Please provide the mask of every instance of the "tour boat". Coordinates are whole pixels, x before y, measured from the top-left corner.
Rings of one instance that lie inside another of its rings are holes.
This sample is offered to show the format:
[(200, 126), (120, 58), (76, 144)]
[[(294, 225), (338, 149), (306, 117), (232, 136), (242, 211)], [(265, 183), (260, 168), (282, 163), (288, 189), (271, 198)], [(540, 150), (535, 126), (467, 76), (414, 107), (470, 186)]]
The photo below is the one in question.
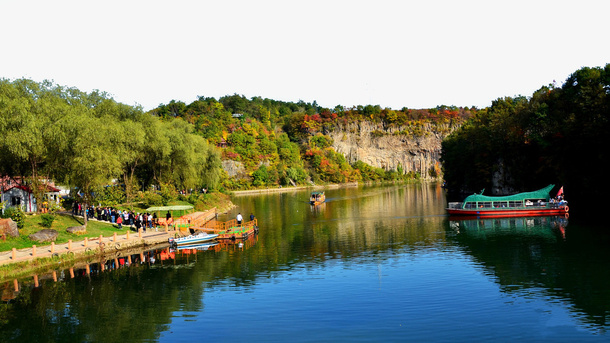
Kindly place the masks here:
[(312, 192), (310, 196), (310, 204), (313, 205), (318, 205), (324, 202), (325, 202), (325, 196), (324, 192), (320, 191), (314, 191), (316, 192)]
[(169, 238), (168, 240), (171, 246), (172, 245), (178, 246), (183, 245), (188, 245), (199, 244), (216, 239), (219, 235), (218, 234), (200, 233), (199, 234), (182, 237), (178, 238)]
[(506, 196), (487, 196), (483, 195), (483, 191), (479, 194), (474, 194), (465, 198), (463, 202), (449, 202), (447, 210), (448, 214), (452, 215), (481, 217), (482, 216), (508, 217), (515, 216), (533, 216), (556, 215), (567, 215), (569, 209), (566, 201), (562, 199), (563, 193), (563, 186), (559, 191), (555, 199), (551, 199), (550, 192), (554, 186), (552, 184), (544, 188), (536, 191), (520, 193)]

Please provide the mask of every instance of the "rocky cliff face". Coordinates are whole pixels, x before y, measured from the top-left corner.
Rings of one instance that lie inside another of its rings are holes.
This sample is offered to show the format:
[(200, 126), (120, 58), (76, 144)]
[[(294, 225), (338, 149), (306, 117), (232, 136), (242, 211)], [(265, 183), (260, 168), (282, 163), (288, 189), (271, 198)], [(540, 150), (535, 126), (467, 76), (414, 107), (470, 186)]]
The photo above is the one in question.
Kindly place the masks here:
[(429, 171), (440, 166), (441, 143), (444, 138), (457, 127), (453, 127), (449, 124), (425, 124), (421, 126), (384, 127), (383, 123), (365, 122), (359, 122), (346, 125), (325, 133), (333, 139), (333, 147), (336, 151), (345, 155), (349, 163), (359, 160), (372, 166), (382, 168), (386, 170), (398, 170), (399, 166), (406, 173), (413, 172), (420, 173), (423, 178), (429, 178)]

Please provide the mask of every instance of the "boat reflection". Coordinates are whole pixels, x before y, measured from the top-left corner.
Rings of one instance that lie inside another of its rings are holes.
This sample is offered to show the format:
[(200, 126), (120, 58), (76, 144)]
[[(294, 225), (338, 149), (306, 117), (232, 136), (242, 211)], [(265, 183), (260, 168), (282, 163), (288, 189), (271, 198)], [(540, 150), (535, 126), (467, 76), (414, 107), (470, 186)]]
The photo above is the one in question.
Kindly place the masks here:
[(220, 243), (215, 242), (213, 243), (203, 243), (199, 244), (185, 245), (178, 246), (174, 249), (178, 251), (183, 250), (194, 250), (205, 251), (219, 244)]
[(310, 205), (310, 209), (312, 213), (316, 214), (317, 213), (323, 213), (326, 209), (327, 202), (323, 202), (322, 203), (315, 205)]
[(472, 217), (450, 217), (449, 222), (450, 228), (456, 233), (469, 236), (473, 238), (491, 238), (505, 236), (534, 236), (551, 238), (556, 237), (557, 234), (565, 240), (565, 237), (568, 220), (566, 216), (529, 216), (527, 217), (482, 218)]
[(230, 240), (223, 240), (212, 242), (204, 243), (196, 245), (180, 246), (176, 248), (171, 248), (167, 251), (174, 252), (184, 255), (190, 254), (194, 254), (201, 251), (213, 251), (217, 252), (224, 251), (233, 251), (240, 250), (242, 251), (251, 247), (255, 245), (258, 240), (258, 234), (253, 234), (244, 239)]

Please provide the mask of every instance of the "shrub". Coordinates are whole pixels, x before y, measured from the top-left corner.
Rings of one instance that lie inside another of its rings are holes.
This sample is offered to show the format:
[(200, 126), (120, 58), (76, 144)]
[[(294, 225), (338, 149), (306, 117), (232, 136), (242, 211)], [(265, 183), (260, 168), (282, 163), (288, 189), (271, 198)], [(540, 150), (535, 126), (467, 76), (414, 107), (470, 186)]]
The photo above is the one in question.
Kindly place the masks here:
[(23, 211), (22, 211), (20, 207), (9, 207), (5, 209), (3, 218), (11, 218), (17, 225), (19, 229), (23, 228), (23, 227), (25, 223), (25, 215)]
[(50, 228), (55, 218), (56, 217), (50, 214), (42, 214), (41, 217), (42, 221), (41, 225), (44, 227)]
[(147, 191), (143, 193), (143, 204), (147, 207), (160, 206), (164, 205), (164, 200), (162, 196), (161, 195), (151, 191)]

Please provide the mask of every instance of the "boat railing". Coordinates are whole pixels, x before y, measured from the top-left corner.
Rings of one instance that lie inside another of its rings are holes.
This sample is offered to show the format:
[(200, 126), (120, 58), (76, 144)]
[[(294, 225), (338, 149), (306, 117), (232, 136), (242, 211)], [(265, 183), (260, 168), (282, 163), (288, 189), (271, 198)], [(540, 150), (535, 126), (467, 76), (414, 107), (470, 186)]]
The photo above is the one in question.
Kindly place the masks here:
[(463, 205), (463, 202), (449, 202), (448, 204), (448, 208), (453, 209), (461, 209)]
[(456, 202), (448, 202), (448, 209), (498, 209), (496, 210), (509, 209), (556, 209), (563, 208), (567, 206), (567, 202), (552, 202), (532, 203), (530, 204), (526, 203), (523, 205), (515, 206), (495, 205), (491, 202), (487, 202), (476, 204), (472, 203)]

